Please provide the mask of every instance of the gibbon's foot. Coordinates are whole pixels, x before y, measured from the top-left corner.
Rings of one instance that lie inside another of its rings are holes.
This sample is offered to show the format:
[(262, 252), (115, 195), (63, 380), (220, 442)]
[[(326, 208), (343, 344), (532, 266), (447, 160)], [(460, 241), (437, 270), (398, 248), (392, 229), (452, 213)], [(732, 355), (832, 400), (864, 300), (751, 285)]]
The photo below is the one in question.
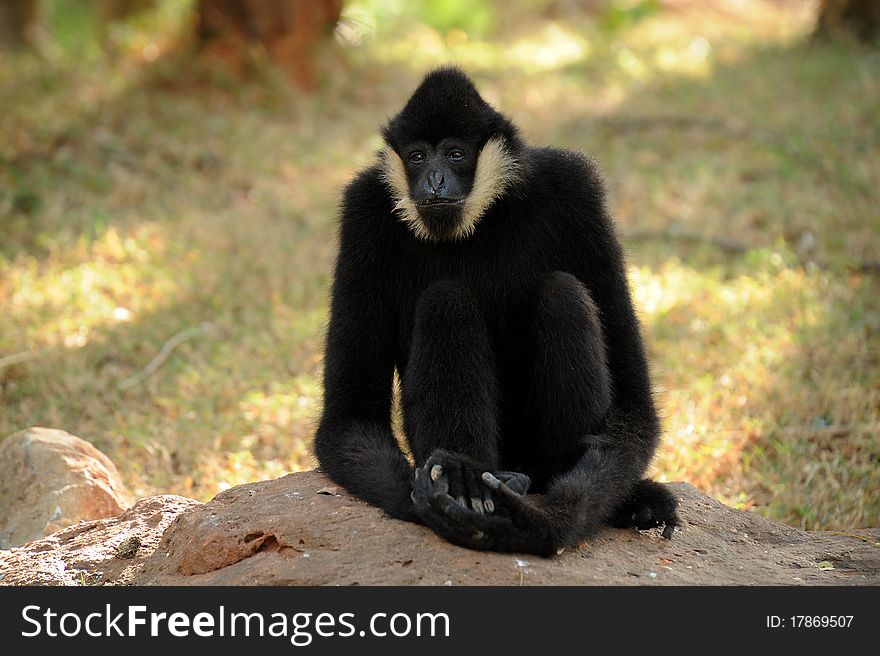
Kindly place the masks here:
[(663, 526), (662, 537), (672, 539), (674, 528), (680, 524), (676, 509), (678, 504), (671, 492), (662, 484), (646, 479), (636, 483), (631, 494), (617, 509), (608, 520), (611, 525), (620, 528), (635, 528), (642, 530)]
[[(418, 504), (417, 497), (422, 490), (429, 496), (436, 495), (448, 495), (464, 508), (480, 514), (495, 512), (496, 506), (491, 492), (482, 479), (486, 467), (463, 455), (436, 449), (422, 467), (415, 469), (413, 488), (413, 500)], [(531, 481), (527, 475), (517, 472), (495, 472), (496, 477), (507, 484), (510, 489), (521, 495), (526, 495)]]

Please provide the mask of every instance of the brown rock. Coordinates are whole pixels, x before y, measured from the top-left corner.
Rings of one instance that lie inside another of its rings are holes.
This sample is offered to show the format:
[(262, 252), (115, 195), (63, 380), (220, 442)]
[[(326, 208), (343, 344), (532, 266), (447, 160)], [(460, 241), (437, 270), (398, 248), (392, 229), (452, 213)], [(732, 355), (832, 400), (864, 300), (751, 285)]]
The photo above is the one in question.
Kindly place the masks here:
[[(121, 517), (76, 526), (0, 556), (0, 583), (130, 583), (140, 585), (562, 585), (752, 584), (815, 585), (880, 584), (880, 529), (827, 532), (806, 532), (723, 506), (687, 484), (672, 484), (680, 500), (683, 525), (670, 542), (661, 538), (658, 530), (643, 532), (607, 529), (590, 541), (551, 560), (529, 555), (474, 552), (448, 544), (424, 527), (391, 519), (332, 484), (321, 474), (315, 471), (231, 488), (205, 505), (177, 497), (146, 498)], [(148, 528), (151, 513), (159, 518)]]
[(34, 427), (12, 434), (0, 443), (0, 548), (18, 546), (84, 520), (91, 520), (119, 515), (129, 504), (129, 496), (113, 463), (102, 453), (86, 441), (60, 430)]
[(119, 516), (107, 519), (80, 523), (12, 550), (0, 552), (0, 585), (75, 585), (128, 584), (155, 550), (164, 531), (175, 517), (184, 511), (200, 504), (195, 500), (172, 495), (164, 495), (143, 499)]
[[(880, 529), (835, 532), (806, 532), (726, 507), (684, 483), (672, 486), (680, 500), (683, 525), (670, 542), (661, 538), (658, 530), (643, 532), (608, 529), (589, 542), (554, 559), (520, 555), (474, 552), (445, 543), (425, 527), (394, 520), (332, 485), (323, 475), (314, 471), (236, 487), (179, 516), (167, 530), (158, 548), (133, 582), (146, 585), (324, 585), (406, 585), (417, 584), (440, 585), (726, 584), (880, 584)], [(338, 490), (339, 496), (327, 493), (328, 487)], [(834, 569), (818, 566), (827, 561)]]

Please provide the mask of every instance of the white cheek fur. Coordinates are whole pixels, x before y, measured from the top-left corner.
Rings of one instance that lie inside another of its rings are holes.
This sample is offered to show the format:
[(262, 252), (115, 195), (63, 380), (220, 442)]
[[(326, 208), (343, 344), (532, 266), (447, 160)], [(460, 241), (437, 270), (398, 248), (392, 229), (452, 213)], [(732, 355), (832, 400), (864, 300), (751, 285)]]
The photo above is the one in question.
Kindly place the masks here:
[[(519, 163), (509, 152), (505, 140), (500, 137), (494, 137), (487, 142), (479, 153), (473, 186), (465, 201), (460, 222), (452, 236), (452, 240), (465, 238), (472, 234), (480, 219), (493, 202), (499, 198), (519, 176)], [(409, 186), (403, 162), (393, 149), (387, 148), (382, 151), (382, 174), (395, 202), (394, 211), (418, 238), (430, 241), (436, 240), (427, 230), (418, 213), (417, 208), (409, 195)]]

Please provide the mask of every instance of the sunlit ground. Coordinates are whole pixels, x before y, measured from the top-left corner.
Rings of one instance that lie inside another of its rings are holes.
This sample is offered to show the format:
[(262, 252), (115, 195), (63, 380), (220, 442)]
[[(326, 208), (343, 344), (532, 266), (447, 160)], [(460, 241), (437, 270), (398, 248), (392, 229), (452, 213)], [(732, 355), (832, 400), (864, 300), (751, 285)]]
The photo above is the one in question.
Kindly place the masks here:
[[(457, 60), (473, 72), (486, 96), (512, 116), (534, 142), (568, 146), (592, 153), (606, 173), (616, 217), (629, 246), (631, 279), (650, 351), (666, 435), (653, 469), (661, 480), (686, 480), (729, 503), (808, 529), (880, 526), (880, 132), (880, 58), (856, 46), (805, 44), (811, 18), (798, 4), (743, 1), (709, 9), (700, 3), (608, 27), (579, 17), (513, 14), (480, 31), (401, 24), (379, 29), (368, 5), (351, 3), (324, 89), (310, 96), (286, 86), (279, 74), (261, 67), (257, 80), (243, 83), (179, 64), (168, 28), (178, 16), (173, 11), (121, 34), (117, 55), (49, 53), (46, 59), (0, 59), (0, 435), (32, 425), (58, 426), (93, 442), (114, 460), (137, 495), (172, 492), (206, 499), (232, 485), (312, 467), (310, 442), (320, 407), (321, 356), (339, 191), (378, 147), (377, 127), (400, 106), (426, 67)], [(139, 376), (169, 340), (182, 333), (180, 343), (153, 373)]]

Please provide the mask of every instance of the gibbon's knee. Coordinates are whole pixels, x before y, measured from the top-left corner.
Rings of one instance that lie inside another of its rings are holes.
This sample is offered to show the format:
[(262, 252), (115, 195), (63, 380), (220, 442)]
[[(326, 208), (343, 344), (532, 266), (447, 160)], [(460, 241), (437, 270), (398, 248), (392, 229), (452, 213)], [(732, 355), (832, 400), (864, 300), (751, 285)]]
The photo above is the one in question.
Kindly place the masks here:
[(587, 288), (574, 276), (565, 272), (555, 271), (542, 275), (534, 289), (534, 309), (535, 317), (539, 324), (551, 325), (561, 322), (566, 326), (579, 327), (586, 325), (587, 329), (594, 331), (600, 339), (601, 334), (598, 310)]
[(442, 352), (445, 357), (455, 360), (461, 357), (469, 358), (475, 355), (483, 356), (488, 347), (488, 332), (475, 295), (465, 284), (458, 281), (444, 280), (433, 284), (421, 294), (416, 307), (413, 343), (414, 349)]
[(587, 288), (573, 275), (563, 272), (557, 271), (543, 275), (535, 287), (533, 315), (535, 331), (539, 340), (539, 349), (561, 349), (570, 353), (570, 348), (578, 349), (579, 353), (588, 357), (595, 365), (607, 370), (607, 355), (598, 310)]
[(443, 280), (433, 284), (424, 291), (419, 298), (415, 314), (417, 327), (422, 325), (436, 329), (439, 325), (469, 323), (479, 314), (478, 302), (474, 294), (464, 283), (453, 280)]
[(418, 378), (411, 387), (421, 387), (433, 381), (440, 386), (438, 390), (444, 394), (454, 392), (444, 387), (455, 382), (455, 388), (482, 387), (486, 385), (493, 385), (494, 361), (487, 327), (476, 297), (466, 285), (460, 282), (447, 280), (435, 283), (422, 293), (416, 306), (411, 354), (406, 373), (408, 378)]

